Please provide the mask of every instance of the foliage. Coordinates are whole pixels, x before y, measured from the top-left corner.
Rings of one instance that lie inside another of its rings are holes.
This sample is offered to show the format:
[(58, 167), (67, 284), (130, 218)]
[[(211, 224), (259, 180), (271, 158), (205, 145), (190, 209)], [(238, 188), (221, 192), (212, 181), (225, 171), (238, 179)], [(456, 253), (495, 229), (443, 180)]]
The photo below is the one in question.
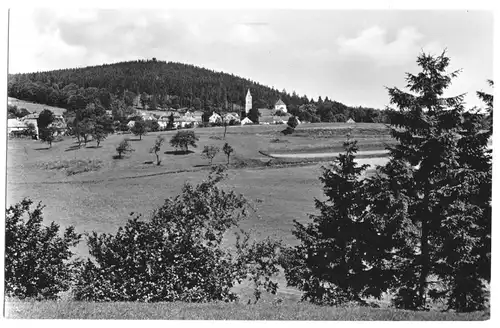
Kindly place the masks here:
[(135, 135), (140, 137), (140, 140), (142, 140), (142, 136), (147, 134), (147, 129), (146, 122), (141, 118), (136, 120), (135, 119), (135, 123), (131, 129), (131, 132)]
[(175, 135), (171, 138), (170, 143), (172, 147), (179, 148), (183, 151), (187, 153), (188, 151), (188, 147), (190, 146), (195, 148), (197, 147), (196, 142), (200, 139), (195, 135), (194, 131), (178, 131), (176, 135)]
[(247, 115), (247, 116), (253, 123), (258, 124), (259, 122), (259, 118), (261, 115), (261, 114), (257, 107), (252, 107), (249, 111)]
[(128, 139), (123, 139), (117, 147), (116, 150), (118, 153), (118, 154), (117, 158), (121, 159), (123, 154), (133, 152), (134, 150), (131, 146)]
[[(84, 263), (74, 290), (76, 300), (101, 301), (144, 301), (148, 302), (181, 301), (191, 302), (230, 301), (238, 298), (231, 290), (235, 283), (245, 278), (256, 281), (267, 280), (269, 274), (275, 272), (274, 267), (268, 267), (265, 259), (277, 257), (267, 253), (276, 251), (276, 244), (265, 246), (238, 245), (238, 254), (234, 256), (222, 246), (223, 236), (228, 230), (237, 226), (238, 222), (247, 216), (247, 202), (241, 195), (219, 188), (217, 184), (224, 176), (222, 168), (216, 166), (206, 180), (197, 185), (185, 184), (180, 195), (165, 200), (164, 205), (157, 209), (149, 220), (139, 220), (139, 216), (130, 220), (114, 234), (87, 234), (87, 242), (92, 259)], [(263, 283), (264, 288), (273, 289), (273, 283)]]
[(102, 166), (102, 160), (89, 160), (73, 159), (71, 160), (55, 161), (44, 163), (37, 164), (38, 166), (44, 169), (49, 170), (64, 170), (67, 176), (78, 174), (85, 172), (95, 171), (99, 170)]
[(40, 131), (46, 128), (52, 123), (54, 122), (55, 118), (53, 112), (48, 109), (44, 109), (39, 115), (37, 119), (37, 125)]
[(113, 125), (110, 118), (106, 116), (96, 117), (96, 121), (93, 125), (93, 127), (91, 133), (93, 140), (95, 140), (97, 144), (97, 147), (99, 147), (101, 141), (105, 140), (109, 134), (113, 133), (114, 131)]
[(30, 112), (25, 108), (18, 108), (17, 106), (13, 105), (9, 105), (7, 106), (8, 110), (8, 114), (10, 114), (14, 117), (17, 118), (21, 118), (30, 114)]
[(330, 167), (323, 167), (323, 173), (320, 179), (324, 185), (325, 201), (315, 200), (315, 205), (320, 214), (311, 216), (312, 222), (305, 225), (295, 220), (293, 233), (301, 243), (288, 251), (284, 265), (288, 285), (294, 286), (304, 292), (302, 299), (321, 305), (339, 305), (351, 302), (363, 303), (362, 297), (371, 296), (380, 297), (385, 287), (382, 280), (381, 271), (377, 268), (373, 269), (366, 263), (377, 254), (376, 245), (369, 241), (376, 240), (376, 234), (370, 223), (361, 219), (365, 208), (361, 191), (363, 183), (359, 178), (368, 165), (358, 166), (355, 161), (355, 155), (357, 151), (356, 141), (348, 141), (343, 144), (346, 152), (338, 156)]
[[(416, 61), (423, 70), (417, 75), (407, 74), (407, 86), (410, 92), (405, 92), (395, 88), (389, 88), (390, 102), (399, 108), (389, 110), (392, 135), (399, 143), (390, 148), (389, 161), (376, 176), (368, 180), (364, 194), (370, 205), (371, 219), (379, 234), (380, 245), (385, 255), (382, 262), (371, 264), (382, 270), (384, 265), (394, 268), (394, 277), (387, 280), (395, 294), (394, 304), (398, 307), (412, 309), (425, 308), (429, 298), (446, 300), (449, 308), (459, 311), (473, 311), (483, 308), (485, 301), (483, 282), (489, 280), (490, 261), (491, 195), (491, 153), (486, 147), (492, 131), (484, 128), (482, 115), (477, 112), (465, 112), (462, 103), (463, 95), (445, 98), (441, 96), (459, 72), (445, 73), (450, 61), (444, 52), (438, 56), (421, 54)], [(431, 276), (437, 278), (437, 282), (429, 282)]]
[(298, 126), (298, 122), (296, 117), (294, 116), (292, 116), (288, 119), (287, 124), (290, 128), (294, 129)]
[(157, 159), (157, 165), (161, 165), (161, 161), (158, 153), (161, 151), (161, 148), (165, 140), (166, 139), (162, 136), (157, 136), (155, 143), (151, 149), (150, 148), (150, 153), (152, 153), (154, 152)]
[(42, 212), (44, 207), (39, 204), (32, 210), (33, 201), (26, 199), (6, 210), (5, 235), (5, 295), (19, 298), (56, 299), (59, 293), (68, 290), (71, 283), (73, 271), (73, 264), (69, 262), (73, 255), (70, 249), (78, 244), (81, 236), (75, 232), (72, 226), (66, 229), (63, 236), (59, 236), (59, 225), (53, 222), (48, 226), (44, 226)]
[(151, 120), (146, 122), (146, 126), (147, 130), (152, 132), (156, 132), (160, 130), (160, 126), (157, 120)]
[(202, 157), (207, 159), (209, 160), (209, 164), (212, 165), (213, 158), (215, 157), (220, 150), (220, 148), (214, 145), (205, 145), (201, 155), (202, 155)]
[(223, 149), (222, 149), (224, 153), (227, 157), (227, 163), (229, 166), (230, 156), (234, 151), (234, 148), (231, 146), (226, 142), (223, 147)]
[(55, 136), (56, 128), (52, 127), (47, 127), (39, 129), (39, 139), (43, 142), (45, 142), (49, 144), (49, 148), (51, 148), (52, 144), (52, 143), (55, 139)]

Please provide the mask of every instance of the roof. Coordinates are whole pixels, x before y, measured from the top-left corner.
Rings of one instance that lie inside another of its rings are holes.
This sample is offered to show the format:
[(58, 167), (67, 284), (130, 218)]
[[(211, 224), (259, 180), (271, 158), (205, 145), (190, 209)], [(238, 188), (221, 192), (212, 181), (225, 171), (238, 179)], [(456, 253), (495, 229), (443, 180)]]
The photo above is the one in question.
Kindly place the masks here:
[(280, 99), (276, 102), (275, 106), (280, 105), (285, 105), (286, 107), (286, 104)]
[(23, 119), (38, 119), (39, 115), (39, 113), (31, 113), (31, 114), (24, 116)]
[(240, 122), (243, 124), (253, 123), (253, 121), (252, 121), (247, 117), (246, 117)]
[(249, 94), (251, 97), (250, 89), (248, 89), (247, 93), (247, 97)]
[(345, 122), (348, 123), (357, 123), (351, 118), (350, 118)]

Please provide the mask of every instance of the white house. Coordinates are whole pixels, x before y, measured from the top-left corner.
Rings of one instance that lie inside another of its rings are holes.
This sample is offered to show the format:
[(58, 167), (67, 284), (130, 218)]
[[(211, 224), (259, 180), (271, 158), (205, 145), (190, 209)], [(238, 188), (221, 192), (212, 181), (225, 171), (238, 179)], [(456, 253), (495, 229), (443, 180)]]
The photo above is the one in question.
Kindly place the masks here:
[(348, 118), (350, 119), (346, 121), (346, 123), (351, 124), (356, 123), (352, 118)]
[(136, 121), (132, 120), (128, 122), (127, 125), (130, 129), (131, 128), (135, 126), (135, 122)]
[(240, 119), (237, 114), (233, 113), (228, 113), (224, 115), (224, 121), (228, 123), (232, 121), (233, 119), (236, 123), (240, 123)]
[(253, 121), (252, 121), (247, 117), (246, 116), (243, 120), (242, 119), (240, 124), (243, 125), (249, 124), (253, 124)]
[(12, 118), (14, 119), (8, 119), (7, 126), (9, 135), (12, 131), (21, 131), (27, 129), (27, 125), (26, 123), (21, 121), (16, 118)]
[(209, 122), (212, 123), (221, 123), (222, 121), (222, 119), (220, 115), (214, 112), (209, 118)]
[(276, 102), (274, 109), (276, 110), (280, 110), (284, 112), (285, 113), (287, 113), (287, 108), (285, 103), (280, 99)]

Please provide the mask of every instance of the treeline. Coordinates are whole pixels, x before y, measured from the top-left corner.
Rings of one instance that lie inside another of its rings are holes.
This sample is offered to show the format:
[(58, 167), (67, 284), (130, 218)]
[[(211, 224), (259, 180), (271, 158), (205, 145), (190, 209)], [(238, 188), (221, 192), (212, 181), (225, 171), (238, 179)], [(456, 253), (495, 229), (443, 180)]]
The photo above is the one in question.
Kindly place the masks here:
[(307, 121), (326, 122), (345, 121), (348, 116), (359, 122), (370, 122), (383, 120), (383, 112), (372, 108), (352, 107), (325, 98), (315, 102), (306, 96), (299, 96), (295, 92), (289, 93), (285, 90), (280, 91), (234, 75), (180, 63), (153, 60), (139, 60), (89, 67), (10, 75), (8, 81), (8, 96), (24, 100), (74, 110), (85, 108), (87, 104), (97, 102), (107, 110), (111, 110), (113, 100), (119, 100), (129, 107), (138, 106), (149, 109), (166, 108), (190, 108), (207, 112), (243, 111), (247, 89), (251, 90), (254, 108), (273, 108), (278, 99), (282, 99), (296, 115)]

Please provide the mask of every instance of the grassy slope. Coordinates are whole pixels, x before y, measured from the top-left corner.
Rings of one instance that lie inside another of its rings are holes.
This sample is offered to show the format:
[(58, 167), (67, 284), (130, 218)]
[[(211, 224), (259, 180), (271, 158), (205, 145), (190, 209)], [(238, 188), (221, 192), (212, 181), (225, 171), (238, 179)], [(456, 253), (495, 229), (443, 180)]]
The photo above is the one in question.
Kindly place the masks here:
[(197, 320), (316, 320), (367, 321), (430, 320), (434, 321), (465, 320), (489, 320), (489, 312), (477, 312), (468, 314), (446, 313), (433, 311), (427, 312), (420, 312), (389, 309), (379, 309), (358, 307), (346, 308), (322, 307), (304, 303), (289, 303), (277, 304), (262, 302), (255, 305), (249, 305), (238, 303), (212, 303), (208, 304), (172, 303), (101, 303), (79, 302), (56, 302), (46, 301), (42, 302), (14, 302), (6, 304), (6, 318), (45, 319), (130, 319), (143, 320), (148, 319)]
[(64, 108), (50, 106), (48, 105), (35, 103), (17, 99), (9, 97), (11, 104), (16, 106), (20, 109), (21, 108), (26, 108), (29, 112), (34, 113), (39, 113), (45, 109), (47, 109), (51, 110), (54, 114), (58, 115), (62, 115), (65, 110)]
[[(225, 141), (210, 138), (214, 136), (222, 136), (223, 128), (195, 129), (200, 140), (194, 154), (182, 155), (164, 154), (174, 150), (167, 142), (175, 132), (152, 133), (143, 137), (141, 141), (131, 141), (136, 151), (122, 160), (113, 160), (114, 148), (125, 137), (136, 138), (131, 135), (113, 135), (103, 142), (101, 148), (93, 148), (94, 143), (89, 144), (89, 148), (70, 150), (74, 143), (71, 139), (56, 143), (48, 151), (46, 145), (34, 140), (9, 140), (7, 170), (8, 175), (7, 204), (14, 204), (26, 196), (45, 205), (44, 215), (46, 222), (55, 221), (62, 226), (74, 225), (78, 232), (92, 231), (113, 233), (129, 219), (131, 212), (141, 213), (146, 217), (168, 197), (177, 195), (186, 181), (197, 182), (207, 176), (207, 161), (199, 157), (204, 144), (215, 144), (222, 146), (226, 140), (236, 149), (233, 159), (246, 163), (258, 162), (263, 156), (258, 151), (275, 145), (269, 141), (276, 137), (273, 133), (281, 130), (283, 126), (249, 126), (245, 127), (229, 127)], [(308, 221), (308, 215), (315, 212), (314, 199), (324, 197), (319, 179), (321, 163), (309, 166), (276, 168), (233, 168), (228, 171), (228, 179), (222, 182), (226, 187), (234, 189), (251, 200), (255, 211), (239, 226), (251, 231), (256, 239), (272, 236), (283, 239), (286, 244), (291, 245), (297, 243), (291, 233), (294, 219), (303, 222)], [(51, 171), (41, 168), (41, 164), (71, 159), (93, 159), (102, 160), (103, 168), (96, 172), (88, 172), (68, 177), (61, 171)], [(312, 140), (310, 137), (279, 137), (288, 140), (288, 144), (301, 146), (310, 145), (340, 144), (344, 138)], [(158, 134), (166, 136), (167, 143), (162, 150), (162, 166), (143, 163), (156, 159), (148, 152)], [(300, 294), (292, 289), (287, 289), (284, 277), (279, 275), (280, 297), (297, 300)], [(245, 285), (234, 288), (244, 300), (251, 297), (251, 289)], [(87, 246), (82, 241), (76, 251), (79, 256), (87, 256)], [(225, 163), (226, 157), (221, 152), (213, 163)], [(225, 245), (230, 245), (234, 239), (234, 235), (228, 232)]]

